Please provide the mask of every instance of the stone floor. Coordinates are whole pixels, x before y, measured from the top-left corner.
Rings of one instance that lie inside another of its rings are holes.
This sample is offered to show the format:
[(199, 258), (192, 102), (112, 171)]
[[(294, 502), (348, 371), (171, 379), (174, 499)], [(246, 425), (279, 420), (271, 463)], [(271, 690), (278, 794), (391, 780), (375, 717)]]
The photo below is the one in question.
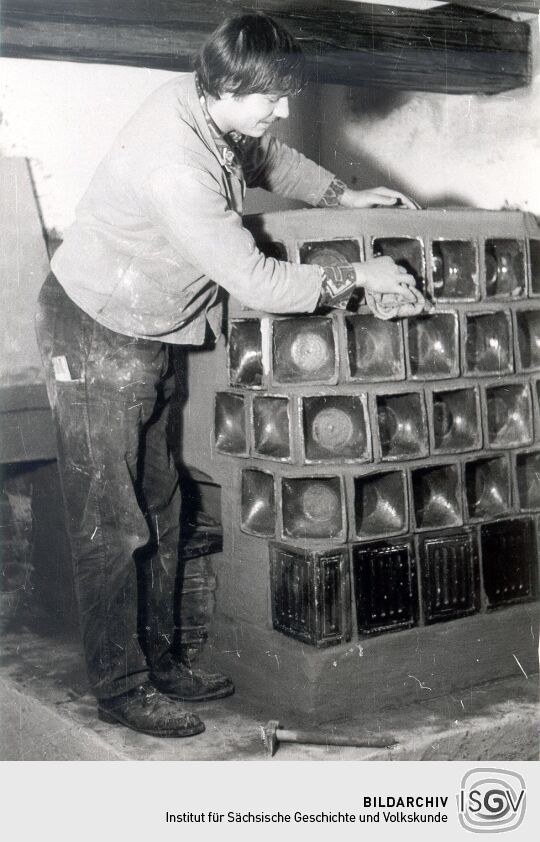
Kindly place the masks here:
[[(72, 635), (48, 637), (24, 625), (4, 633), (0, 671), (0, 760), (269, 760), (261, 738), (261, 726), (270, 719), (279, 717), (279, 712), (252, 708), (239, 694), (222, 701), (191, 706), (206, 722), (206, 733), (187, 739), (159, 739), (135, 733), (123, 727), (104, 724), (97, 719), (94, 700), (88, 691), (79, 647)], [(517, 667), (514, 677), (470, 688), (467, 693), (453, 694), (350, 721), (330, 722), (318, 727), (321, 732), (357, 735), (392, 733), (399, 743), (391, 749), (378, 749), (282, 744), (272, 759), (284, 761), (313, 760), (442, 760), (510, 761), (538, 759), (539, 712), (537, 675), (524, 676)], [(282, 721), (283, 727), (299, 726), (309, 730), (311, 723)]]

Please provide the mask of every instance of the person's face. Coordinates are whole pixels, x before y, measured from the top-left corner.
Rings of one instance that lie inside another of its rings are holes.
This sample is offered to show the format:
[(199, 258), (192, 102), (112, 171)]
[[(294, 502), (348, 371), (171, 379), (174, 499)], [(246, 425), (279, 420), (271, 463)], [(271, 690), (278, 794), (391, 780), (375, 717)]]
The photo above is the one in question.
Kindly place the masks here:
[(280, 119), (286, 119), (289, 115), (288, 96), (281, 93), (256, 93), (239, 96), (226, 93), (221, 99), (227, 103), (227, 117), (231, 128), (245, 135), (253, 137), (261, 137), (273, 123)]

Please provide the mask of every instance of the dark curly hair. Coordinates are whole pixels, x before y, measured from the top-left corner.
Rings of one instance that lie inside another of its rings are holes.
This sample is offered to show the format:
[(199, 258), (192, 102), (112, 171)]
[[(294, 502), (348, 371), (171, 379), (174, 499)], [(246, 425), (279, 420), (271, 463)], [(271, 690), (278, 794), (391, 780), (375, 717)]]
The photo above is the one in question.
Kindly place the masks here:
[(239, 96), (255, 93), (269, 93), (292, 95), (299, 92), (305, 86), (305, 58), (300, 46), (290, 34), (264, 13), (255, 13), (229, 18), (223, 21), (205, 42), (195, 61), (195, 68), (205, 92), (218, 99), (226, 92)]

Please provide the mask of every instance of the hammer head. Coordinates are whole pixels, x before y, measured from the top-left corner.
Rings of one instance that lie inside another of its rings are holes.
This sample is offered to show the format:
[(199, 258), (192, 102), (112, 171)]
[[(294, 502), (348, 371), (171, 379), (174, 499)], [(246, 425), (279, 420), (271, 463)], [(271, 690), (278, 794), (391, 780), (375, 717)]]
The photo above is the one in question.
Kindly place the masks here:
[(267, 751), (270, 756), (273, 756), (278, 746), (277, 731), (280, 726), (278, 720), (270, 720), (265, 726), (261, 726), (263, 741)]

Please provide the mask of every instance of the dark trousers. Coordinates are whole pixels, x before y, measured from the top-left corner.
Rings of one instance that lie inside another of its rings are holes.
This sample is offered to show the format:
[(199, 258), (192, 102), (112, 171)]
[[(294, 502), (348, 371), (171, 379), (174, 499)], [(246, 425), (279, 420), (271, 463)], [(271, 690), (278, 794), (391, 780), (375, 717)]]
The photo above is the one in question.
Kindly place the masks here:
[(57, 438), (58, 456), (87, 668), (90, 684), (97, 698), (108, 698), (137, 686), (146, 679), (148, 670), (163, 665), (179, 651), (177, 610), (181, 588), (181, 566), (178, 562), (180, 495), (177, 471), (167, 441), (166, 430), (171, 396), (180, 383), (174, 346), (113, 333), (89, 317), (71, 301), (52, 274), (41, 289), (36, 324)]

